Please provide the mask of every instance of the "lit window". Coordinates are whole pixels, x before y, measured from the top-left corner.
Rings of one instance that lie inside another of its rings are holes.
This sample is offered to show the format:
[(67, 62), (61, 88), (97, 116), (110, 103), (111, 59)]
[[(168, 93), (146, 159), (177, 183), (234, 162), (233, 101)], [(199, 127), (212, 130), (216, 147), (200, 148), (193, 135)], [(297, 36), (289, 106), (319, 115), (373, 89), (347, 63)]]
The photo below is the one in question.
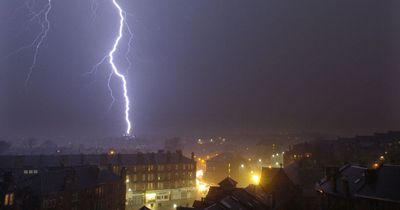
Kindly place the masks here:
[(6, 194), (5, 197), (4, 201), (4, 205), (7, 206), (9, 205), (9, 194)]
[(14, 195), (13, 193), (7, 193), (6, 195), (5, 193), (4, 206), (9, 206), (13, 205)]

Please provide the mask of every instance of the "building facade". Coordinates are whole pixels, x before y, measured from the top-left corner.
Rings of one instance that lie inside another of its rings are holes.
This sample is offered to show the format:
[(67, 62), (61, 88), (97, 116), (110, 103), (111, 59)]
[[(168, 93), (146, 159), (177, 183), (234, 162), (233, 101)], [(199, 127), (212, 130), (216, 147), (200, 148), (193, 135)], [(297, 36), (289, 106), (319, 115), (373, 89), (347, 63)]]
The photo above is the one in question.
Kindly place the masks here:
[(127, 167), (127, 177), (126, 181), (127, 185), (127, 205), (128, 209), (137, 209), (139, 207), (144, 205), (152, 209), (172, 209), (177, 206), (190, 206), (196, 197), (196, 164), (192, 153), (192, 158), (188, 158), (182, 155), (181, 150), (174, 153), (168, 152), (160, 151), (156, 153), (142, 154), (138, 154), (137, 158), (137, 162), (133, 162), (123, 165)]
[(75, 167), (66, 167), (42, 168), (35, 173), (26, 173), (22, 173), (18, 170), (12, 169), (3, 169), (1, 183), (2, 189), (0, 193), (1, 203), (1, 209), (23, 210), (27, 209), (34, 210), (54, 209), (67, 210), (89, 209), (104, 210), (114, 209), (115, 210), (125, 210), (125, 178), (124, 180), (125, 173), (124, 169), (119, 176), (108, 170), (101, 170), (96, 166), (77, 166)]
[(196, 164), (193, 153), (191, 158), (185, 157), (180, 150), (173, 152), (165, 152), (161, 150), (155, 153), (117, 154), (115, 151), (108, 154), (74, 155), (45, 155), (23, 156), (2, 156), (0, 159), (0, 168), (10, 168), (29, 175), (40, 174), (44, 168), (53, 167), (73, 167), (85, 165), (94, 165), (103, 170), (109, 170), (118, 175), (123, 168), (127, 177), (123, 179), (126, 191), (126, 209), (138, 209), (144, 205), (152, 209), (170, 209), (176, 206), (190, 206), (196, 197)]

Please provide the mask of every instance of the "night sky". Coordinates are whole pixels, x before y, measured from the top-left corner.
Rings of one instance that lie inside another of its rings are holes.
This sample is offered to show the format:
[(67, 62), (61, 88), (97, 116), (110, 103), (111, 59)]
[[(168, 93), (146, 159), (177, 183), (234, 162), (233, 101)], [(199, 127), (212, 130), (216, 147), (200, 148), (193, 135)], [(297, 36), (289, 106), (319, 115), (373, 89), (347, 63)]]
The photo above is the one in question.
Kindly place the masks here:
[[(153, 134), (178, 135), (185, 133), (199, 134), (210, 131), (229, 133), (239, 130), (264, 130), (272, 131), (284, 129), (358, 134), (400, 129), (400, 1), (378, 1), (366, 0), (332, 1), (310, 0), (306, 1), (224, 0), (185, 1), (173, 0), (119, 0), (128, 14), (128, 22), (134, 34), (133, 47), (129, 56), (133, 64), (128, 73), (129, 93), (133, 103), (132, 111), (133, 131), (137, 136)], [(117, 100), (112, 109), (108, 110), (111, 100), (107, 87), (107, 76), (111, 67), (106, 63), (100, 67), (97, 75), (84, 76), (109, 50), (117, 33), (118, 15), (110, 0), (98, 0), (97, 17), (92, 16), (90, 0), (52, 0), (53, 7), (49, 16), (51, 26), (46, 40), (39, 50), (38, 61), (27, 87), (23, 84), (33, 57), (33, 48), (26, 49), (16, 55), (5, 57), (12, 51), (31, 42), (39, 32), (40, 26), (36, 20), (29, 22), (29, 12), (24, 5), (25, 1), (3, 0), (0, 4), (0, 136), (98, 136), (119, 135), (124, 133), (123, 104), (119, 80), (113, 79), (111, 85)], [(127, 63), (124, 57), (127, 39), (121, 42), (121, 51), (117, 54), (119, 68), (126, 69)], [(36, 0), (36, 12), (45, 4), (46, 0)]]

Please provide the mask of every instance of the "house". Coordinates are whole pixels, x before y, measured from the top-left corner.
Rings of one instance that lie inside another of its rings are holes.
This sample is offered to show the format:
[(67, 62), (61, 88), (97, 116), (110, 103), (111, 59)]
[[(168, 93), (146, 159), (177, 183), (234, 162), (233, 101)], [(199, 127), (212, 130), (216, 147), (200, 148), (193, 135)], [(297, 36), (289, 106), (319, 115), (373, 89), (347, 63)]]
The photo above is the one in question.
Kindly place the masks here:
[(372, 168), (356, 165), (347, 164), (340, 168), (334, 167), (326, 168), (325, 177), (318, 182), (315, 188), (319, 194), (322, 201), (320, 209), (327, 210), (334, 210), (338, 209), (345, 210), (373, 210), (377, 209), (382, 210), (389, 210), (400, 209), (400, 166), (387, 164), (383, 165), (374, 165)]
[(266, 194), (270, 195), (271, 199), (272, 205), (271, 204), (272, 209), (281, 210), (301, 209), (302, 203), (301, 199), (302, 197), (302, 193), (301, 189), (297, 186), (287, 174), (283, 168), (275, 168), (263, 167), (261, 175), (260, 186)]

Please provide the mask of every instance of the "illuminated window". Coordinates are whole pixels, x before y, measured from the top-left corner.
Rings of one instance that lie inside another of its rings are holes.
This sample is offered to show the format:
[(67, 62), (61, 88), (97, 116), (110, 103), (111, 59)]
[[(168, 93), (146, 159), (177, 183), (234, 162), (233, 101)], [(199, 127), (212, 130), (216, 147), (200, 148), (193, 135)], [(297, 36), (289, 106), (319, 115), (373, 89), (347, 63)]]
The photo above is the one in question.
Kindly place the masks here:
[(9, 204), (9, 194), (6, 194), (5, 197), (4, 202), (4, 206), (8, 206)]
[(164, 186), (163, 182), (158, 182), (157, 185), (157, 189), (163, 189), (164, 187)]
[(148, 181), (153, 181), (154, 179), (154, 174), (148, 174)]
[(12, 193), (7, 193), (6, 195), (5, 193), (4, 206), (9, 206), (13, 205), (14, 198), (14, 194)]
[(13, 205), (14, 198), (14, 194), (12, 192), (9, 197), (9, 205)]
[(150, 182), (151, 183), (147, 183), (147, 190), (151, 190), (154, 189), (154, 183)]

